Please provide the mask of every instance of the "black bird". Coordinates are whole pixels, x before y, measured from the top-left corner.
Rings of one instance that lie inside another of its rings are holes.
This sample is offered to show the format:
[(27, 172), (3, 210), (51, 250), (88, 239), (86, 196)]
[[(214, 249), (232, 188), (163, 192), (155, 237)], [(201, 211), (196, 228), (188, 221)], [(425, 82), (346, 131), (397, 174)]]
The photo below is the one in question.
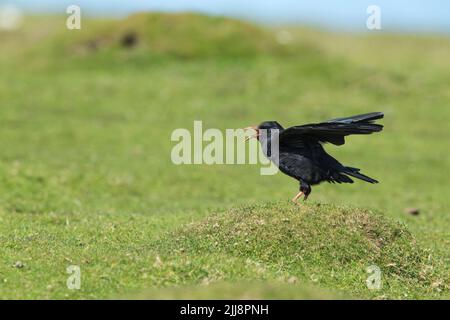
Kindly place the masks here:
[[(295, 126), (285, 129), (277, 121), (266, 121), (257, 126), (247, 127), (255, 130), (257, 134), (248, 138), (256, 137), (261, 144), (265, 155), (284, 173), (298, 180), (300, 184), (299, 193), (291, 200), (296, 204), (299, 197), (303, 195), (305, 201), (311, 192), (311, 186), (326, 181), (333, 183), (354, 183), (350, 176), (371, 183), (378, 183), (378, 181), (362, 174), (358, 168), (345, 166), (328, 154), (323, 148), (322, 143), (331, 143), (339, 146), (345, 143), (345, 136), (353, 134), (370, 134), (374, 132), (379, 132), (383, 129), (382, 125), (373, 122), (384, 117), (383, 112), (374, 112), (355, 116), (330, 120), (320, 123)], [(272, 145), (276, 145), (276, 139), (278, 139), (278, 159), (275, 154), (271, 154)]]

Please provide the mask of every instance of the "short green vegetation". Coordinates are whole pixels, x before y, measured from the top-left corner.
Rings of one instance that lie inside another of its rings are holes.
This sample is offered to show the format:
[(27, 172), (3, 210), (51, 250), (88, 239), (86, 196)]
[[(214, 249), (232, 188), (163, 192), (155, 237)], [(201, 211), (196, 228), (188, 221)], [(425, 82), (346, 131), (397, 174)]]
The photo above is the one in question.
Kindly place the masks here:
[[(268, 29), (228, 19), (192, 15), (139, 14), (121, 21), (83, 21), (82, 31), (66, 31), (64, 19), (56, 17), (29, 17), (21, 30), (0, 33), (0, 298), (363, 298), (376, 299), (449, 298), (450, 285), (450, 159), (447, 146), (450, 139), (450, 40), (444, 38), (383, 35), (362, 36), (325, 33), (300, 28)], [(202, 120), (204, 128), (240, 128), (267, 120), (276, 120), (288, 126), (372, 111), (385, 111), (385, 131), (378, 135), (350, 137), (344, 147), (325, 146), (342, 163), (360, 168), (366, 174), (379, 180), (381, 184), (316, 185), (307, 203), (297, 208), (288, 201), (298, 190), (298, 183), (285, 175), (261, 176), (257, 165), (174, 165), (170, 160), (172, 130), (179, 128), (192, 128), (194, 120)], [(66, 285), (68, 265), (81, 267), (81, 290), (69, 290)], [(369, 290), (366, 284), (369, 266), (379, 266), (381, 273), (381, 290)]]

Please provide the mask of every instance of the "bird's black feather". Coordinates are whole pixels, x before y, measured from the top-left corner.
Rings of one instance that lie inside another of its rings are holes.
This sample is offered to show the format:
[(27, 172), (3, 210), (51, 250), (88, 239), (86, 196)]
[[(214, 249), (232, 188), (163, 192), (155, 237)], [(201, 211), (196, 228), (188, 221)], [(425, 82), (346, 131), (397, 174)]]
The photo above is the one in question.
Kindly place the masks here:
[(325, 122), (332, 122), (350, 123), (363, 122), (370, 123), (374, 121), (375, 120), (381, 119), (384, 117), (384, 113), (380, 112), (371, 112), (373, 113), (368, 113), (349, 117), (333, 119)]
[(382, 130), (384, 126), (372, 123), (374, 120), (383, 118), (384, 114), (380, 112), (375, 112), (344, 118), (339, 118), (316, 124), (309, 124), (291, 127), (285, 130), (280, 134), (279, 139), (280, 144), (296, 146), (300, 141), (309, 140), (313, 140), (321, 142), (328, 142), (337, 145), (343, 145), (345, 141), (344, 137), (348, 135), (357, 134), (370, 134), (374, 132), (378, 132)]

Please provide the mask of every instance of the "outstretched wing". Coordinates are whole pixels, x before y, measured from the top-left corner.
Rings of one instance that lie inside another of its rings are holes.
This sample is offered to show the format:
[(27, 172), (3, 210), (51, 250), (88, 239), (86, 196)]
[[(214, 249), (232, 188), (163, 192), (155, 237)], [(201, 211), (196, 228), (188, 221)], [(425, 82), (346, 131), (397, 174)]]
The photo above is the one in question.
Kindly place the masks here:
[(328, 142), (337, 145), (343, 145), (345, 141), (344, 137), (353, 134), (370, 134), (374, 132), (378, 132), (382, 130), (384, 126), (373, 123), (375, 120), (383, 118), (384, 114), (381, 112), (374, 112), (345, 118), (339, 118), (316, 124), (309, 124), (298, 126), (294, 126), (282, 131), (280, 134), (279, 139), (280, 146), (290, 146), (294, 147), (302, 145), (306, 141), (316, 141), (324, 143)]

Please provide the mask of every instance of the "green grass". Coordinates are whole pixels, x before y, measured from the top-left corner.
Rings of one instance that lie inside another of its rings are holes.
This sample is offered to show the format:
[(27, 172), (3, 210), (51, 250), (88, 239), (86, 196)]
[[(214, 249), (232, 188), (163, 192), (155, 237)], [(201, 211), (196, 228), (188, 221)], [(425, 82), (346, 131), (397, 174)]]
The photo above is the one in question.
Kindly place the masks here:
[[(109, 298), (113, 297), (168, 298), (193, 297), (334, 298), (447, 298), (450, 290), (450, 212), (447, 145), (450, 137), (450, 63), (447, 58), (450, 40), (442, 38), (381, 35), (365, 37), (323, 33), (304, 29), (289, 29), (293, 42), (281, 45), (276, 41), (279, 30), (268, 30), (226, 19), (187, 15), (139, 15), (121, 22), (101, 21), (86, 22), (81, 32), (65, 30), (63, 18), (28, 18), (24, 28), (13, 33), (0, 33), (0, 147), (0, 298)], [(285, 175), (260, 176), (258, 166), (174, 166), (170, 160), (170, 133), (176, 128), (192, 128), (193, 120), (203, 120), (205, 128), (236, 128), (274, 119), (287, 126), (371, 111), (385, 111), (385, 131), (377, 135), (348, 138), (345, 147), (325, 147), (345, 164), (362, 168), (364, 173), (379, 180), (381, 184), (322, 185), (313, 188), (309, 204), (300, 209), (285, 202), (298, 191), (297, 183)], [(379, 292), (366, 289), (366, 268), (374, 263), (382, 269), (383, 285)], [(82, 274), (81, 290), (66, 289), (66, 267), (79, 264)], [(139, 40), (134, 48), (120, 46), (122, 33), (135, 33)], [(403, 211), (408, 207), (420, 208), (419, 216), (410, 216)], [(83, 50), (89, 41), (96, 42), (95, 50)]]

